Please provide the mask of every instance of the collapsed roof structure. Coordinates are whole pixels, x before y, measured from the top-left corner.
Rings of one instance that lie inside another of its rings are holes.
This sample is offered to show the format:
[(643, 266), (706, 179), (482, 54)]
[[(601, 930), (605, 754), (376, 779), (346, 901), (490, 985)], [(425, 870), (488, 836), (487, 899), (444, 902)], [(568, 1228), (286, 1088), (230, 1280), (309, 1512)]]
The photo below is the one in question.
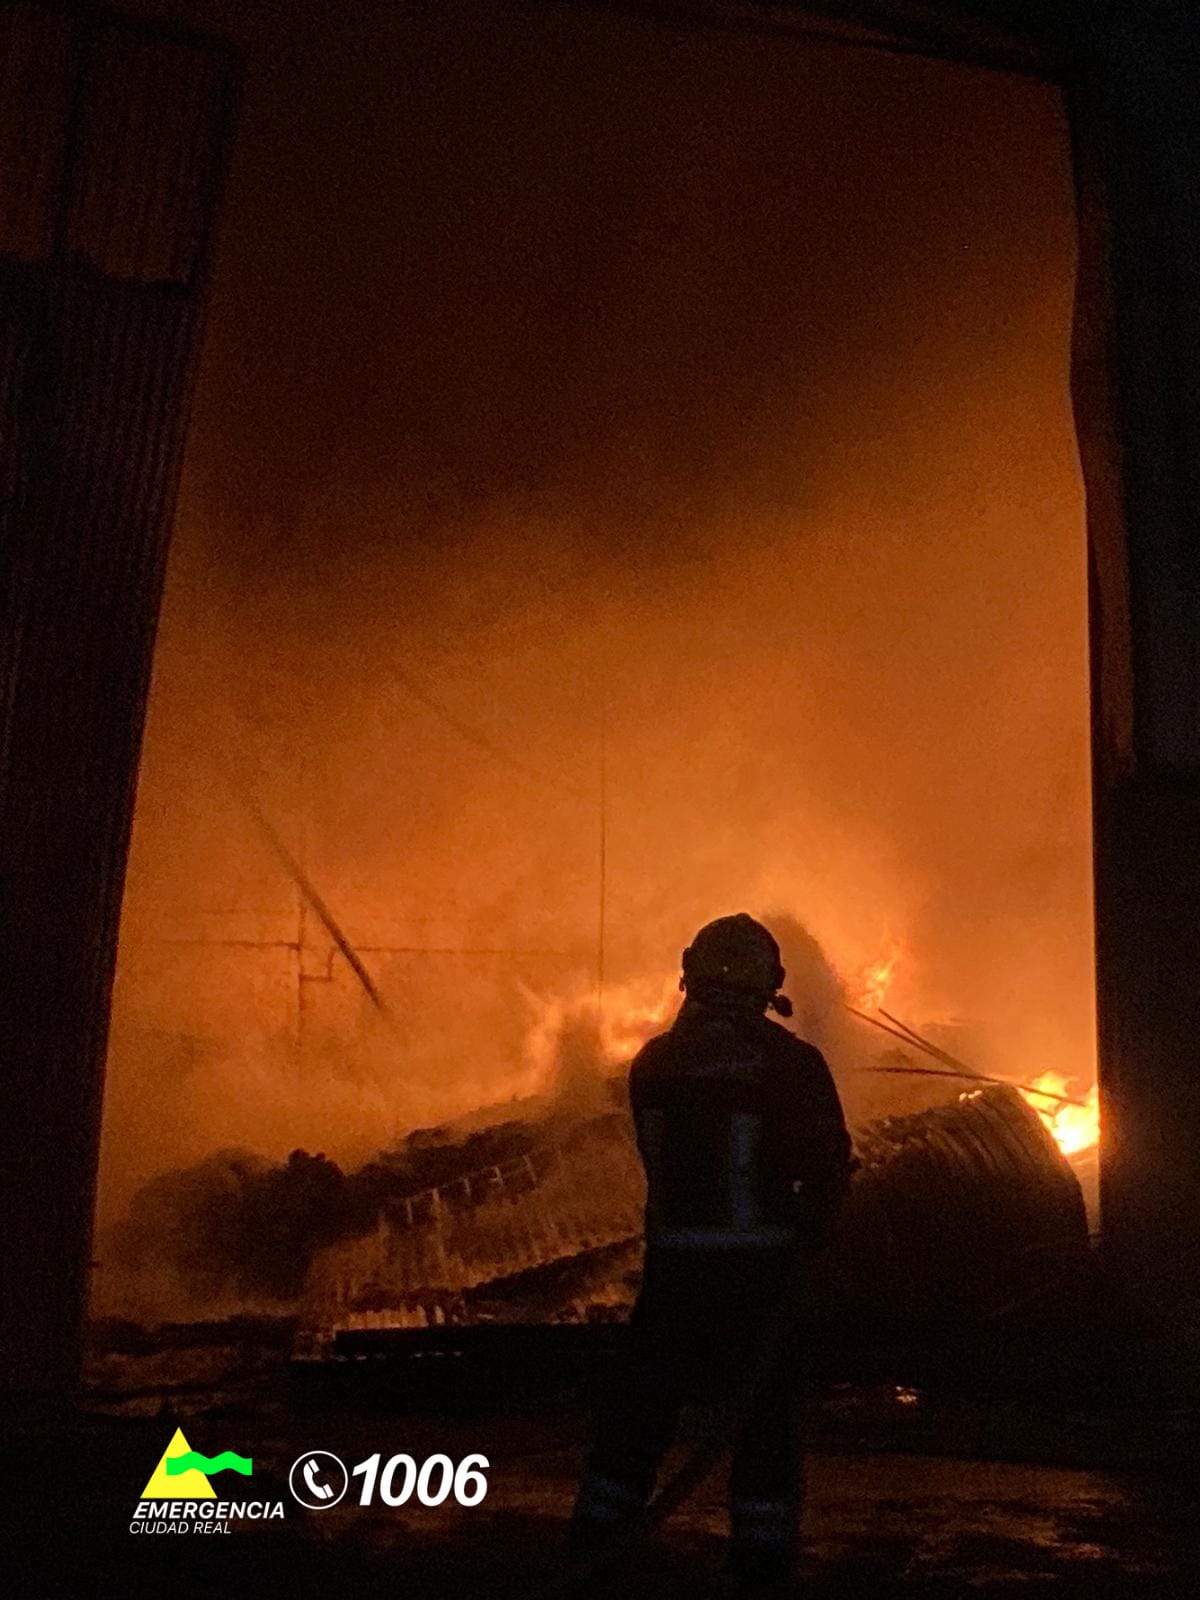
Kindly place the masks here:
[[(632, 1301), (640, 1266), (643, 1182), (629, 1117), (610, 1087), (610, 1100), (587, 1111), (558, 1108), (538, 1121), (515, 1120), (505, 1124), (506, 1157), (483, 1167), (464, 1167), (436, 1186), (386, 1199), (369, 1230), (316, 1251), (301, 1301), (301, 1318), (319, 1349), (343, 1329), (421, 1328), (442, 1323), (584, 1321), (617, 1317)], [(988, 1322), (1017, 1311), (1067, 1305), (1090, 1279), (1091, 1263), (1084, 1202), (1074, 1173), (1037, 1114), (1015, 1088), (991, 1083), (930, 1109), (871, 1123), (855, 1139), (860, 1166), (841, 1222), (837, 1298), (842, 1314), (888, 1322), (922, 1320), (932, 1309), (940, 1319)], [(441, 1133), (452, 1158), (454, 1130)]]

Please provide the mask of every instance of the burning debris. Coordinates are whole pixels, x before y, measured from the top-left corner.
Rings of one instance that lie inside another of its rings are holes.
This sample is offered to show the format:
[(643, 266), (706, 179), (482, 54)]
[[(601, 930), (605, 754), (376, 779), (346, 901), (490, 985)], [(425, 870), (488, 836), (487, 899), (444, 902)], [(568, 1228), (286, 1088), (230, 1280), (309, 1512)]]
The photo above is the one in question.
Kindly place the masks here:
[(324, 1249), (389, 1228), (420, 1227), (426, 1218), (480, 1202), (494, 1183), (509, 1194), (522, 1182), (539, 1182), (544, 1171), (546, 1135), (538, 1121), (498, 1117), (485, 1128), (418, 1130), (400, 1145), (347, 1174), (333, 1160), (296, 1149), (280, 1164), (243, 1151), (223, 1151), (189, 1168), (160, 1176), (141, 1189), (127, 1216), (108, 1236), (104, 1266), (122, 1281), (122, 1303), (129, 1314), (146, 1318), (218, 1316), (248, 1309), (273, 1310), (293, 1306), (304, 1291), (314, 1258)]
[[(486, 1128), (424, 1130), (350, 1174), (322, 1156), (297, 1151), (278, 1166), (232, 1152), (149, 1184), (113, 1242), (113, 1262), (140, 1287), (142, 1304), (185, 1305), (194, 1316), (254, 1308), (294, 1309), (317, 1345), (340, 1328), (429, 1326), (446, 1322), (584, 1320), (611, 1315), (631, 1304), (640, 1263), (643, 1178), (618, 1082), (610, 1081), (601, 1095), (530, 1105)], [(932, 1109), (871, 1122), (856, 1135), (859, 1171), (843, 1216), (839, 1249), (842, 1309), (875, 1322), (920, 1320), (930, 1312), (951, 1320), (987, 1321), (1017, 1310), (1069, 1304), (1091, 1277), (1084, 1199), (1071, 1166), (1030, 1099), (1010, 1086), (986, 1083)]]
[[(626, 1309), (636, 1292), (645, 1190), (620, 1066), (669, 1021), (675, 988), (665, 984), (611, 989), (604, 1000), (526, 995), (535, 1016), (525, 1051), (554, 1091), (420, 1131), (349, 1172), (324, 1155), (295, 1150), (282, 1164), (230, 1150), (148, 1183), (110, 1241), (108, 1264), (123, 1281), (125, 1314), (209, 1316), (248, 1310), (296, 1311), (318, 1346), (336, 1329), (477, 1322), (586, 1320)], [(855, 1016), (894, 1046), (865, 1071), (972, 1088), (947, 1104), (920, 1103), (906, 1115), (859, 1116), (860, 1171), (843, 1219), (842, 1299), (868, 1319), (910, 1319), (922, 1304), (974, 1321), (1056, 1294), (1059, 1283), (1081, 1280), (1088, 1258), (1087, 1223), (1080, 1187), (1066, 1158), (1086, 1150), (1099, 1134), (1095, 1106), (1066, 1094), (1067, 1081), (1050, 1072), (1022, 1087), (989, 1077), (885, 1008), (901, 949), (864, 968), (853, 1004), (819, 944), (793, 917), (775, 916), (798, 1014), (797, 1030), (842, 1061), (862, 1053), (846, 1032)]]
[[(1070, 1166), (1022, 1096), (1008, 1086), (988, 1085), (931, 1110), (872, 1123), (855, 1140), (861, 1165), (845, 1210), (839, 1250), (844, 1301), (871, 1320), (912, 1320), (932, 1309), (948, 1320), (988, 1320), (1018, 1308), (1069, 1302), (1090, 1278), (1090, 1250), (1082, 1193)], [(317, 1256), (304, 1302), (303, 1318), (313, 1327), (404, 1326), (502, 1316), (508, 1320), (587, 1318), (600, 1308), (631, 1303), (640, 1245), (642, 1182), (627, 1118), (612, 1112), (559, 1131), (563, 1151), (510, 1189), (480, 1173), (464, 1174), (436, 1205), (424, 1201), (418, 1213), (382, 1222), (367, 1240), (328, 1247)], [(486, 1189), (476, 1203), (464, 1198), (482, 1182)], [(465, 1200), (457, 1209), (448, 1203), (456, 1187)], [(552, 1270), (571, 1262), (572, 1274)]]
[(1021, 1094), (1037, 1112), (1063, 1154), (1069, 1158), (1083, 1155), (1098, 1148), (1100, 1136), (1099, 1086), (1093, 1083), (1081, 1100), (1073, 1092), (1073, 1080), (1055, 1072), (1046, 1072), (1037, 1077), (1029, 1086), (1021, 1086)]
[[(297, 1313), (318, 1343), (333, 1329), (490, 1321), (587, 1320), (628, 1307), (639, 1275), (644, 1187), (619, 1066), (668, 1021), (673, 991), (631, 987), (609, 993), (603, 1012), (592, 1001), (536, 1003), (527, 1049), (555, 1090), (419, 1131), (354, 1169), (298, 1149), (277, 1165), (245, 1152), (225, 1151), (148, 1183), (108, 1241), (104, 1271), (121, 1292), (103, 1307), (150, 1321), (258, 1311)], [(1089, 1236), (1080, 1185), (1099, 1132), (1095, 1100), (1072, 1097), (1067, 1079), (1049, 1072), (1019, 1087), (989, 1077), (885, 1008), (897, 952), (870, 968), (853, 1007), (816, 941), (795, 920), (777, 916), (802, 1032), (840, 1060), (863, 1058), (860, 1019), (892, 1046), (847, 1084), (870, 1084), (872, 1071), (915, 1086), (907, 1099), (889, 1089), (888, 1105), (907, 1114), (880, 1116), (868, 1094), (860, 1099), (857, 1144), (861, 1165), (843, 1221), (842, 1276), (845, 1302), (868, 1319), (910, 1318), (923, 1302), (954, 1316), (985, 1320), (1012, 1305), (1043, 1302), (1086, 1275)]]
[(317, 1328), (384, 1324), (420, 1326), (442, 1321), (467, 1321), (490, 1315), (483, 1304), (496, 1299), (507, 1307), (506, 1321), (583, 1317), (593, 1305), (628, 1301), (620, 1285), (622, 1268), (634, 1264), (642, 1226), (643, 1180), (627, 1114), (616, 1107), (584, 1116), (556, 1116), (542, 1125), (536, 1143), (502, 1162), (462, 1171), (454, 1179), (386, 1208), (372, 1233), (348, 1244), (329, 1246), (316, 1256), (304, 1300), (305, 1320)]
[[(1028, 1083), (1014, 1085), (1039, 1116), (1066, 1158), (1085, 1156), (1098, 1148), (1100, 1137), (1099, 1089), (1094, 1083), (1083, 1097), (1069, 1092), (1074, 1080), (1049, 1070)], [(877, 995), (874, 1000), (877, 1015), (859, 1005), (846, 1007), (853, 1015), (939, 1062), (939, 1068), (917, 1067), (904, 1052), (892, 1052), (889, 1060), (871, 1071), (966, 1079), (1001, 1085), (1007, 1080), (991, 1077), (935, 1044), (883, 1008)]]

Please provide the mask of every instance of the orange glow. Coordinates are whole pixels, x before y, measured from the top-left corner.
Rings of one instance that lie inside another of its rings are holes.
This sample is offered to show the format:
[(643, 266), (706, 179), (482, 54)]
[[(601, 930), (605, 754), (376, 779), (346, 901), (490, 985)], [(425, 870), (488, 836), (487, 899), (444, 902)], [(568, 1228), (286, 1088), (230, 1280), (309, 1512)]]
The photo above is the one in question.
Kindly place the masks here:
[(603, 1056), (606, 1061), (622, 1063), (628, 1060), (648, 1039), (668, 1026), (678, 995), (676, 983), (627, 984), (611, 995), (606, 995), (600, 1006), (600, 1036)]
[(594, 989), (581, 989), (569, 996), (540, 994), (526, 988), (524, 998), (534, 1017), (527, 1033), (523, 1053), (535, 1083), (550, 1089), (560, 1073), (573, 1067), (597, 1065), (606, 1070), (626, 1065), (649, 1038), (669, 1025), (678, 996), (675, 982), (648, 980), (609, 987), (601, 997)]
[[(560, 1094), (619, 1102), (613, 1077), (676, 1014), (679, 953), (708, 919), (747, 909), (781, 940), (794, 1031), (824, 1053), (855, 1127), (958, 1093), (959, 1080), (894, 1070), (911, 1049), (844, 1010), (895, 1011), (1007, 1082), (1051, 1062), (1084, 1087), (1094, 1079), (1086, 612), (1082, 497), (1068, 383), (1075, 241), (1070, 170), (1055, 93), (999, 74), (965, 91), (957, 68), (873, 66), (861, 51), (795, 85), (794, 65), (723, 38), (649, 55), (642, 30), (541, 36), (521, 14), (531, 73), (550, 49), (555, 109), (534, 118), (501, 69), (463, 75), (442, 24), (402, 40), (438, 114), (334, 120), (319, 163), (297, 164), (291, 139), (246, 144), (230, 203), (156, 651), (123, 908), (105, 1099), (100, 1224), (107, 1227), (149, 1180), (234, 1148), (280, 1162), (298, 1147), (353, 1169), (417, 1130), (531, 1117)], [(378, 1008), (224, 776), (231, 768), (329, 907), (387, 1009)], [(338, 227), (304, 230), (302, 272), (289, 240), (336, 193)], [(304, 66), (331, 116), (323, 59)], [(378, 90), (389, 108), (393, 66), (380, 56)], [(380, 210), (380, 171), (405, 204)], [(980, 182), (948, 182), (941, 152)], [(1078, 1114), (1049, 1104), (1057, 1134)]]
[[(1080, 1155), (1096, 1147), (1100, 1137), (1100, 1115), (1097, 1086), (1093, 1084), (1083, 1097), (1069, 1087), (1075, 1081), (1055, 1072), (1045, 1072), (1034, 1080), (1032, 1086), (1021, 1091), (1028, 1103), (1036, 1110), (1062, 1152), (1068, 1158)], [(1056, 1097), (1069, 1096), (1070, 1102)]]
[(858, 988), (853, 1002), (858, 1009), (869, 1011), (878, 1009), (885, 1004), (890, 986), (901, 954), (898, 946), (893, 945), (891, 952), (887, 957), (863, 968), (860, 974)]

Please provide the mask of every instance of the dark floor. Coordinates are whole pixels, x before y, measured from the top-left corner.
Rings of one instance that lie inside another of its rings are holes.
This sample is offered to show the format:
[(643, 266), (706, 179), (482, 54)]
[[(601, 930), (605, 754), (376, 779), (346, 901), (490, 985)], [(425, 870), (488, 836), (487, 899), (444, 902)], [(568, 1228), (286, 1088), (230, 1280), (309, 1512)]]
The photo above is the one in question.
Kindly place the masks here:
[[(89, 1413), (74, 1420), (26, 1419), (0, 1467), (0, 1557), (13, 1571), (0, 1594), (125, 1597), (351, 1596), (393, 1593), (420, 1600), (478, 1595), (504, 1600), (534, 1600), (561, 1575), (560, 1544), (587, 1431), (587, 1407), (566, 1388), (494, 1396), (489, 1404), (414, 1409), (380, 1404), (380, 1371), (358, 1400), (346, 1384), (297, 1383), (270, 1363), (250, 1373), (168, 1389), (166, 1379), (91, 1398)], [(1127, 1596), (1200, 1595), (1200, 1496), (1195, 1415), (1191, 1410), (1075, 1409), (993, 1395), (981, 1402), (875, 1382), (814, 1391), (809, 1408), (810, 1468), (800, 1592), (824, 1596)], [(291, 1498), (285, 1480), (292, 1460), (311, 1449), (333, 1450), (350, 1466), (373, 1454), (486, 1454), (490, 1462), (488, 1497), (475, 1509), (351, 1505), (357, 1488), (335, 1509), (305, 1513)], [(128, 1530), (134, 1506), (178, 1421), (193, 1447), (212, 1455), (228, 1448), (254, 1457), (253, 1490), (231, 1474), (214, 1481), (219, 1493), (282, 1500), (285, 1519), (211, 1535), (135, 1535)], [(626, 1597), (722, 1597), (722, 1484), (719, 1472), (595, 1593)], [(702, 1437), (709, 1418), (690, 1416), (679, 1458)]]

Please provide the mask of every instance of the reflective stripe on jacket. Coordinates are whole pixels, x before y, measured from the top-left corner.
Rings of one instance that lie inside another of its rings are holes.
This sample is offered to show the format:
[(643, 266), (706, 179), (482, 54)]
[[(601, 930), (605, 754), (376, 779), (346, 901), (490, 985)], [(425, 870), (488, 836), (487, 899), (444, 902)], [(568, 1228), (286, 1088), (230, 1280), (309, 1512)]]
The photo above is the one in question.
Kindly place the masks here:
[(829, 1226), (848, 1177), (850, 1144), (836, 1090), (821, 1053), (757, 1012), (687, 1000), (671, 1030), (646, 1044), (630, 1070), (630, 1096), (647, 1183), (646, 1235), (648, 1248), (729, 1252), (787, 1247), (799, 1238), (819, 1239)]

